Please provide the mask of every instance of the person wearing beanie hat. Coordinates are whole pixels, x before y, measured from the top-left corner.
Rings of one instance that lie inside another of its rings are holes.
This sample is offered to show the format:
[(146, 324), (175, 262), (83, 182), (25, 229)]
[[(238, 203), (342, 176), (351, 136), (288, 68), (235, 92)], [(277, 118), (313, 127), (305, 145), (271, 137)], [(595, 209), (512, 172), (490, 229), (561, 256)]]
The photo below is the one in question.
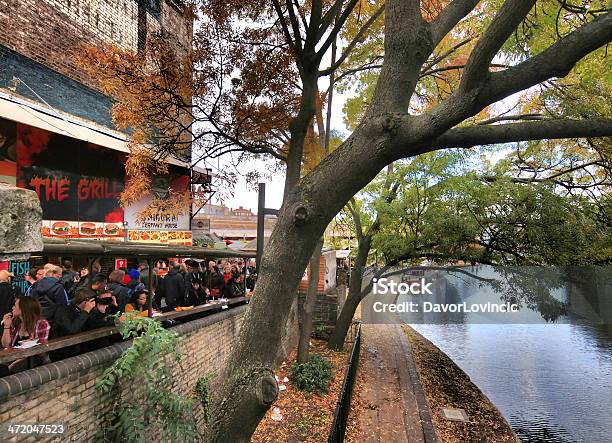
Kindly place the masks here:
[(129, 276), (131, 280), (139, 280), (140, 278), (140, 272), (134, 268), (131, 268), (129, 272)]
[(132, 267), (129, 272), (129, 276), (130, 280), (126, 286), (128, 290), (129, 300), (132, 301), (135, 292), (144, 290), (145, 286), (140, 280), (140, 272)]

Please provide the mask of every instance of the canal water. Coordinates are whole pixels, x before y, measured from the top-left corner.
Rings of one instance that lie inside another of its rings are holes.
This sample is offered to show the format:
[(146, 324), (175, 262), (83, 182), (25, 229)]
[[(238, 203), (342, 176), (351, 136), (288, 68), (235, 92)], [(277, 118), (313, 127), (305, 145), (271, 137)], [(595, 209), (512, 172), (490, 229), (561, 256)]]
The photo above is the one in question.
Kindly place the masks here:
[(612, 442), (612, 340), (610, 332), (593, 326), (567, 324), (535, 325), (452, 324), (448, 325), (411, 325), (420, 333), (430, 340), (453, 360), (487, 396), (499, 409), (522, 441), (532, 443), (555, 443), (578, 442), (597, 443)]
[[(582, 288), (583, 294), (567, 285), (561, 285), (551, 293), (569, 307), (566, 314), (556, 319), (555, 323), (545, 322), (537, 311), (521, 312), (520, 321), (492, 321), (481, 314), (465, 314), (446, 317), (453, 324), (434, 324), (433, 318), (423, 314), (404, 315), (403, 319), (448, 355), (497, 406), (523, 442), (534, 443), (557, 443), (576, 442), (599, 443), (612, 442), (612, 322), (610, 318), (612, 303), (612, 292), (608, 286)], [(465, 275), (445, 276), (445, 297), (456, 302), (482, 302), (499, 298), (499, 293), (480, 285), (470, 285)], [(470, 269), (481, 277), (494, 274), (488, 266)], [(433, 300), (440, 300), (440, 295), (434, 292)], [(407, 296), (414, 301), (419, 297)]]

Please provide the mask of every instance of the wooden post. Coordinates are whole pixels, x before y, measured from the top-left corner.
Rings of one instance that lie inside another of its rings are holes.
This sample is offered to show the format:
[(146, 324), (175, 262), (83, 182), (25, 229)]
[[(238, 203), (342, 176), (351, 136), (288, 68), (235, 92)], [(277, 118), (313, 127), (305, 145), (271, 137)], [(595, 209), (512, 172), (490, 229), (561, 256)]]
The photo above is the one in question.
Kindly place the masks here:
[(88, 288), (91, 289), (92, 289), (93, 277), (93, 263), (96, 259), (96, 257), (93, 257), (88, 259), (88, 273), (87, 278), (89, 279)]
[(264, 247), (265, 209), (265, 183), (258, 183), (258, 202), (257, 223), (257, 227), (256, 268), (256, 273), (259, 274), (259, 269)]
[(153, 293), (152, 288), (153, 272), (152, 259), (149, 255), (149, 257), (147, 257), (148, 273), (148, 280), (147, 289), (149, 292), (148, 310), (148, 314), (149, 318), (152, 318), (152, 313)]

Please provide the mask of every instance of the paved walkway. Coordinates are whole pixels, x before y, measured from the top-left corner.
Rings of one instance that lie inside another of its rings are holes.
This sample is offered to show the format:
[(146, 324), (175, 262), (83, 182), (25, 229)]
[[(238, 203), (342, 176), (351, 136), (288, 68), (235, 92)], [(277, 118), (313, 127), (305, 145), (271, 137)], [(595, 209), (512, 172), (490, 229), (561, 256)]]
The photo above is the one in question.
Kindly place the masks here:
[[(364, 385), (360, 393), (362, 407), (359, 415), (360, 433), (359, 442), (392, 442), (427, 443), (436, 441), (423, 397), (418, 381), (407, 338), (399, 325), (370, 325), (362, 324), (362, 341), (361, 356)], [(425, 420), (420, 419), (424, 416)]]

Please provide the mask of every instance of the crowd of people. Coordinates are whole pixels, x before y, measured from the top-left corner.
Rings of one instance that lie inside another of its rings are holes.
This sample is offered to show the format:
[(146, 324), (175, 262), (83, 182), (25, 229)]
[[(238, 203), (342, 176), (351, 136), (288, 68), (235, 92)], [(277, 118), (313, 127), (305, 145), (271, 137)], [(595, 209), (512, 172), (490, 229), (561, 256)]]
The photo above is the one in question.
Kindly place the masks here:
[[(10, 282), (11, 274), (4, 270), (0, 270), (0, 313), (3, 329), (1, 341), (3, 348), (13, 348), (23, 341), (35, 339), (44, 344), (51, 338), (57, 338), (106, 326), (111, 326), (124, 317), (121, 313), (134, 313), (148, 317), (150, 303), (155, 312), (166, 312), (181, 307), (201, 305), (212, 300), (244, 296), (246, 291), (253, 290), (256, 277), (254, 263), (239, 259), (202, 262), (187, 259), (184, 263), (160, 261), (150, 272), (147, 262), (141, 262), (138, 268), (113, 270), (107, 275), (101, 272), (99, 265), (93, 265), (91, 275), (87, 267), (75, 272), (70, 261), (64, 261), (61, 267), (50, 263), (40, 267), (32, 267), (25, 277), (29, 285), (24, 294), (18, 296)], [(0, 366), (0, 376), (26, 369), (24, 365), (30, 366), (46, 362), (50, 357), (45, 354), (33, 361), (16, 361), (7, 366)], [(55, 358), (60, 359), (83, 350), (76, 347), (56, 352)]]

